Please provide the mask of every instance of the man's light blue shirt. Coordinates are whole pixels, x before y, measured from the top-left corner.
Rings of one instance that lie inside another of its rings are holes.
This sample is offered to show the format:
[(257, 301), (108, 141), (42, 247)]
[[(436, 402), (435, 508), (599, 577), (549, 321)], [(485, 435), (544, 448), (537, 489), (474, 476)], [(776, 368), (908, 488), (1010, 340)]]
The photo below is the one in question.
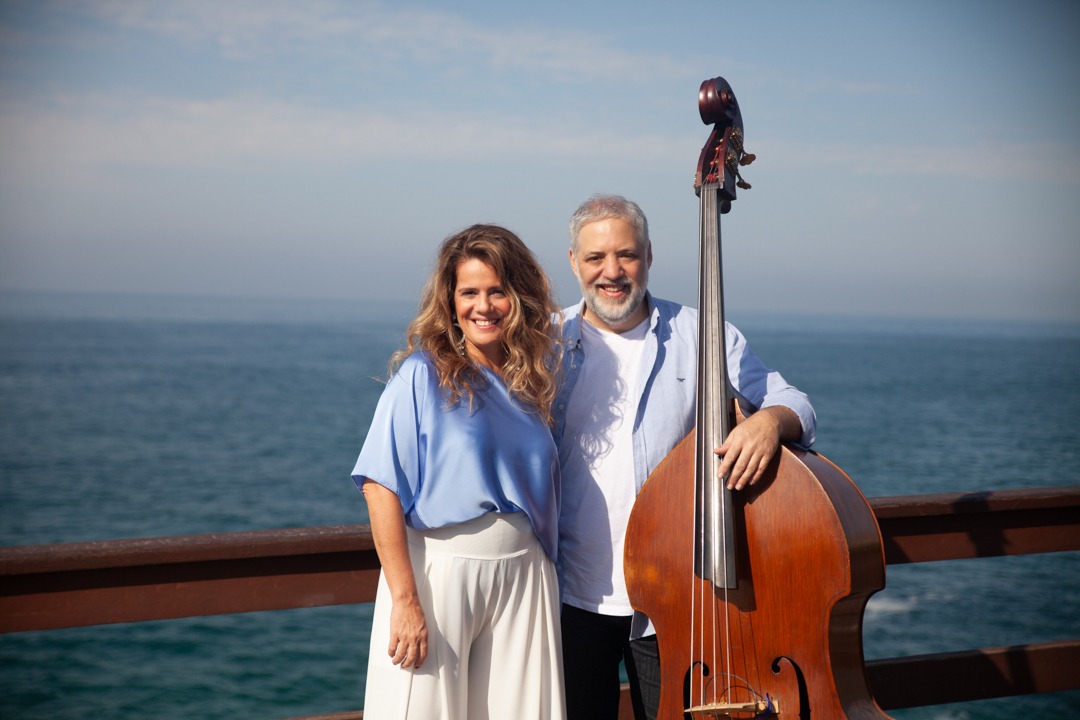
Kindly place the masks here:
[[(695, 426), (698, 323), (698, 312), (694, 309), (647, 295), (646, 300), (651, 310), (638, 386), (640, 390), (632, 432), (636, 489), (640, 489), (651, 472)], [(799, 444), (807, 448), (814, 442), (816, 434), (816, 415), (807, 396), (784, 380), (780, 373), (767, 367), (750, 348), (741, 332), (728, 322), (725, 335), (729, 379), (743, 412), (747, 414), (766, 407), (784, 406), (798, 414), (803, 431)], [(585, 358), (581, 343), (582, 302), (564, 311), (563, 335), (565, 346), (561, 382), (554, 409), (555, 423), (553, 432), (557, 445), (564, 435), (566, 409)]]

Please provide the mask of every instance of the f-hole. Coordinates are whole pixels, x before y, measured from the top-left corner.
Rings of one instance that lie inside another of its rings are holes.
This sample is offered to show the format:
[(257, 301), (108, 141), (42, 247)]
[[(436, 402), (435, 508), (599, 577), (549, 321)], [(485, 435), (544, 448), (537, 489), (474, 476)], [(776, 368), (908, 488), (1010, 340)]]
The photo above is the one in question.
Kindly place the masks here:
[[(706, 685), (711, 675), (711, 671), (707, 665), (700, 661), (695, 661), (687, 670), (684, 676), (683, 695), (683, 708), (689, 708), (695, 705), (696, 701), (692, 699), (692, 690), (696, 683), (703, 688)], [(692, 713), (683, 713), (684, 720), (693, 720)], [(700, 675), (696, 672), (700, 669)]]
[(771, 669), (775, 674), (779, 675), (781, 671), (781, 665), (785, 662), (790, 665), (795, 674), (799, 691), (799, 703), (800, 711), (799, 716), (800, 720), (810, 720), (811, 716), (811, 710), (809, 701), (808, 690), (804, 674), (799, 665), (790, 658), (785, 656), (775, 658), (771, 665)]

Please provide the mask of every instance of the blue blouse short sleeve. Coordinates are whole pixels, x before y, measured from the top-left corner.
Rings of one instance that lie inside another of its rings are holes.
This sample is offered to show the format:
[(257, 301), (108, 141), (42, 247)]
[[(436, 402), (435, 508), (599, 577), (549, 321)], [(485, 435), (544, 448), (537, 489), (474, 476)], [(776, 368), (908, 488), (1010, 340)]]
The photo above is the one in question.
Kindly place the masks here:
[(560, 484), (558, 456), (549, 428), (533, 413), (522, 408), (510, 395), (498, 375), (482, 369), (486, 382), (476, 391), (472, 408), (467, 399), (450, 406), (437, 380), (436, 372), (424, 355), (417, 352), (404, 361), (383, 392), (352, 475), (358, 487), (367, 479), (385, 486), (399, 497), (408, 526), (418, 529), (437, 528), (472, 520), (487, 512), (510, 513), (525, 512), (549, 556), (556, 559)]
[(386, 386), (377, 405), (366, 439), (352, 473), (358, 488), (366, 478), (385, 486), (397, 495), (406, 515), (413, 511), (423, 475), (424, 454), (421, 418), (428, 403), (428, 396), (431, 389), (430, 367), (415, 356), (411, 356), (405, 360)]

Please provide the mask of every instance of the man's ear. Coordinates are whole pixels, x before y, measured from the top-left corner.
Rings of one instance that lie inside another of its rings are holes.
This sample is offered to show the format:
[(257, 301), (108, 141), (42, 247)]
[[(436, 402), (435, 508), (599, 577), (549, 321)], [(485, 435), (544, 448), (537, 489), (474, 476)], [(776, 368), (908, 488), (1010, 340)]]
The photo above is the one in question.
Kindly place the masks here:
[[(579, 277), (578, 268), (576, 259), (574, 255), (573, 249), (568, 250), (568, 257), (571, 268), (573, 273), (575, 277)], [(650, 260), (651, 263), (651, 257)]]

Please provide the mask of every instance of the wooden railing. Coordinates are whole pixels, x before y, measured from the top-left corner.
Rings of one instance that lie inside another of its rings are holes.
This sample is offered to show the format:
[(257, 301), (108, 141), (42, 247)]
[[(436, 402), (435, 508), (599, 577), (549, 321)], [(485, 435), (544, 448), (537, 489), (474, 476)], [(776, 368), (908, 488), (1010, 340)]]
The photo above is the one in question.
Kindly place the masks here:
[[(0, 633), (116, 623), (374, 601), (379, 569), (369, 526), (357, 525), (36, 546), (0, 548)], [(1037, 489), (874, 498), (869, 501), (881, 527), (887, 564), (891, 564), (1080, 550), (1080, 486)], [(1064, 638), (1060, 641), (1001, 648), (961, 649), (955, 652), (868, 661), (865, 668), (874, 696), (884, 709), (902, 708), (1024, 694), (1080, 689), (1080, 638)], [(361, 712), (320, 716), (320, 720), (354, 720)]]

